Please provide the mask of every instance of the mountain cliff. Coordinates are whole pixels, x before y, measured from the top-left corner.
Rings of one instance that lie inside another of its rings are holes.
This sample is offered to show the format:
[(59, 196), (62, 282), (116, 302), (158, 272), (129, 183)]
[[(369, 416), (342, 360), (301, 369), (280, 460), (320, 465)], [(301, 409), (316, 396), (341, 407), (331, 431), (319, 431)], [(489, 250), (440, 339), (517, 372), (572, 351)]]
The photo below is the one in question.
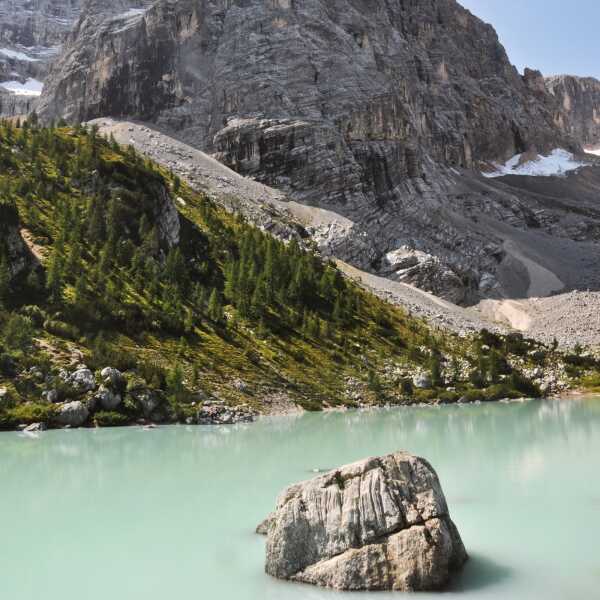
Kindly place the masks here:
[(573, 223), (566, 206), (558, 206), (549, 190), (534, 194), (522, 187), (484, 179), (473, 170), (518, 156), (534, 156), (559, 148), (581, 151), (580, 128), (566, 125), (558, 98), (547, 92), (544, 80), (531, 72), (522, 77), (511, 64), (493, 29), (452, 0), (305, 0), (222, 0), (89, 1), (47, 81), (39, 109), (43, 118), (82, 121), (107, 115), (151, 121), (237, 170), (279, 189), (299, 203), (336, 212), (350, 225), (341, 232), (322, 222), (314, 233), (323, 253), (337, 257), (364, 269), (418, 285), (457, 303), (467, 304), (487, 296), (510, 296), (527, 289), (527, 275), (513, 269), (506, 241), (525, 231), (524, 247), (538, 247), (540, 233), (578, 241), (596, 239), (600, 217), (593, 208), (584, 221)]
[(556, 112), (556, 121), (558, 125), (584, 145), (594, 146), (600, 144), (600, 81), (593, 78), (584, 78), (566, 75), (546, 78), (545, 85), (549, 93), (556, 99), (558, 106)]
[[(543, 150), (570, 142), (553, 126), (552, 115), (534, 97), (506, 56), (494, 30), (452, 0), (430, 0), (425, 2), (309, 1), (200, 2), (196, 0), (160, 0), (149, 6), (149, 2), (89, 2), (66, 50), (54, 70), (42, 108), (44, 114), (82, 120), (118, 113), (161, 121), (206, 147), (227, 151), (232, 133), (238, 131), (248, 140), (265, 137), (274, 125), (281, 143), (309, 135), (327, 157), (341, 153), (350, 173), (360, 167), (371, 171), (372, 185), (385, 184), (385, 163), (392, 160), (399, 163), (398, 175), (419, 175), (426, 156), (453, 166), (471, 166), (474, 160), (506, 159), (533, 146)], [(332, 199), (339, 200), (355, 191), (340, 182), (326, 190)], [(234, 153), (238, 161), (261, 158)]]
[(49, 70), (51, 62), (59, 55), (62, 44), (79, 17), (82, 0), (0, 0), (0, 116), (10, 116), (30, 113), (34, 109), (41, 90), (42, 83)]

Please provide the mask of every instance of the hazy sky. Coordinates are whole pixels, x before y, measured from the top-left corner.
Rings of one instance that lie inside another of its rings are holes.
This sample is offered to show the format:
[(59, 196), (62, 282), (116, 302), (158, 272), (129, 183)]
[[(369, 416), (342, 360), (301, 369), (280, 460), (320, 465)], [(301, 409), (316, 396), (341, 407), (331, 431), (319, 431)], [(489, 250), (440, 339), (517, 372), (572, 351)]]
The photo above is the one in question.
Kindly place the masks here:
[(527, 66), (541, 70), (544, 75), (561, 74), (565, 73), (584, 76), (589, 75), (600, 79), (600, 38), (598, 31), (600, 24), (600, 0), (459, 0), (459, 2), (475, 14), (495, 27), (512, 63), (521, 71)]

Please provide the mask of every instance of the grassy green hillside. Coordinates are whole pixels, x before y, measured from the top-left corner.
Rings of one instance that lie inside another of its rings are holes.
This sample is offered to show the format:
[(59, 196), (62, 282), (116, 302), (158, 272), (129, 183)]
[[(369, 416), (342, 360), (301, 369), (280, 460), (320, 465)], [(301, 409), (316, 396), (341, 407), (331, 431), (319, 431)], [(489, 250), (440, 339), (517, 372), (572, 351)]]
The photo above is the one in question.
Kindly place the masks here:
[[(430, 331), (427, 325), (367, 293), (302, 246), (301, 240), (282, 243), (227, 213), (130, 149), (99, 137), (95, 129), (39, 128), (30, 122), (18, 127), (5, 121), (0, 127), (0, 228), (5, 232), (0, 244), (0, 386), (5, 391), (0, 401), (0, 427), (46, 419), (51, 424), (60, 404), (76, 398), (87, 402), (91, 394), (68, 388), (58, 370), (82, 361), (94, 371), (110, 365), (125, 373), (124, 402), (110, 414), (91, 415), (88, 423), (126, 423), (140, 417), (141, 409), (126, 393), (133, 386), (146, 386), (160, 394), (162, 420), (180, 420), (192, 416), (203, 399), (215, 397), (233, 404), (244, 402), (263, 410), (274, 397), (288, 399), (310, 409), (361, 402), (413, 402), (441, 398), (450, 402), (466, 395), (471, 400), (540, 393), (518, 370), (553, 361), (554, 353), (517, 338), (506, 340), (493, 336), (462, 340)], [(418, 371), (427, 375), (427, 389), (416, 390), (410, 380)], [(57, 390), (58, 402), (46, 401), (48, 389)], [(26, 242), (20, 249), (14, 235)]]

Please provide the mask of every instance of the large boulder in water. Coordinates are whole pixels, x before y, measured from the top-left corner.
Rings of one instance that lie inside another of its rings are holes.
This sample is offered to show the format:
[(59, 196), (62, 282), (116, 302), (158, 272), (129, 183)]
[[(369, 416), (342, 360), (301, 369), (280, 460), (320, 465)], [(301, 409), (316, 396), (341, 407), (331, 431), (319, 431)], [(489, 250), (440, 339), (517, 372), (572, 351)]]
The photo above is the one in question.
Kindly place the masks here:
[(404, 452), (399, 452), (382, 457), (370, 458), (340, 468), (310, 480), (290, 486), (279, 496), (275, 512), (269, 518), (267, 526), (266, 573), (276, 577), (343, 590), (376, 590), (421, 591), (442, 589), (448, 583), (452, 573), (460, 569), (468, 558), (459, 534), (449, 515), (447, 504), (436, 473), (427, 461)]

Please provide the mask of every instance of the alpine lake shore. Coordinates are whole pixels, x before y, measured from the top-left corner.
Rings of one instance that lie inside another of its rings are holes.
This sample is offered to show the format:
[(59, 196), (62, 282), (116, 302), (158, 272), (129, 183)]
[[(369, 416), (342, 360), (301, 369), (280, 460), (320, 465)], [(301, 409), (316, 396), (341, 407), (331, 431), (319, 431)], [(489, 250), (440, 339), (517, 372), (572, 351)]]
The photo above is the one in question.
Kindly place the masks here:
[(599, 356), (578, 346), (568, 350), (525, 338), (519, 333), (500, 334), (484, 330), (464, 337), (437, 328), (363, 289), (316, 253), (301, 228), (284, 240), (270, 235), (222, 208), (134, 150), (98, 135), (98, 127), (40, 126), (34, 118), (21, 122), (0, 122), (0, 191), (0, 425), (1, 429), (128, 425), (140, 423), (227, 423), (252, 420), (256, 415), (327, 408), (487, 401), (555, 395), (576, 387), (600, 387)]

